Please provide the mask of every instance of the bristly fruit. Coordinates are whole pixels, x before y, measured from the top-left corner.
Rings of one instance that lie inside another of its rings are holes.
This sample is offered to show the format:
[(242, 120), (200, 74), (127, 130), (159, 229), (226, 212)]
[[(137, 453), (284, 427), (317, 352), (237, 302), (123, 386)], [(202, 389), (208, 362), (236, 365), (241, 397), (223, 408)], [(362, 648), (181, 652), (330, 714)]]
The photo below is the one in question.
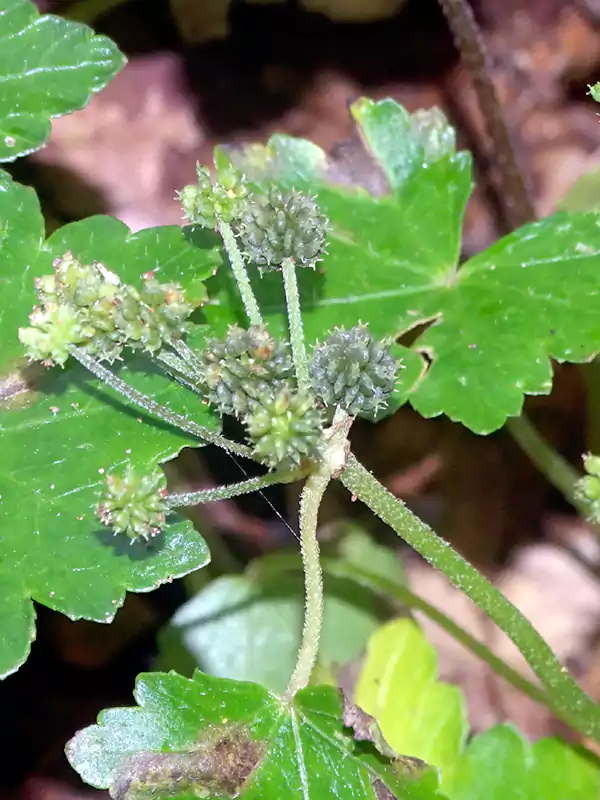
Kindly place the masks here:
[(141, 539), (147, 542), (159, 534), (165, 523), (167, 508), (165, 498), (167, 493), (165, 475), (158, 469), (151, 474), (139, 475), (129, 463), (123, 476), (111, 474), (107, 477), (104, 494), (97, 508), (99, 519), (105, 525), (112, 528), (115, 534), (124, 534), (131, 540), (131, 544)]
[(286, 343), (274, 340), (263, 326), (251, 326), (247, 331), (233, 324), (223, 340), (211, 339), (200, 357), (203, 364), (203, 387), (207, 398), (221, 413), (240, 417), (246, 414), (254, 403), (272, 395), (293, 377), (293, 365)]
[(256, 404), (246, 418), (248, 433), (254, 447), (254, 456), (271, 469), (295, 469), (301, 466), (304, 461), (320, 461), (320, 447), (323, 435), (322, 421), (320, 413), (315, 407), (314, 398), (294, 392), (289, 388), (284, 388), (270, 398), (264, 398), (260, 405)]
[(196, 169), (198, 181), (196, 185), (187, 185), (177, 194), (185, 215), (192, 224), (214, 229), (220, 220), (227, 223), (233, 223), (241, 217), (248, 192), (244, 176), (233, 167), (229, 166), (217, 169), (214, 182), (212, 181), (209, 169), (198, 164)]
[(585, 503), (588, 510), (586, 515), (589, 522), (593, 524), (600, 524), (600, 456), (588, 454), (583, 457), (584, 468), (587, 474), (578, 480), (575, 485), (575, 495), (577, 499)]
[(293, 258), (297, 266), (313, 268), (324, 252), (328, 225), (328, 220), (321, 212), (315, 200), (294, 190), (284, 193), (272, 186), (268, 196), (252, 195), (247, 201), (239, 229), (240, 238), (248, 258), (263, 270), (278, 268), (286, 258)]
[(398, 364), (390, 354), (386, 345), (373, 339), (365, 325), (358, 325), (348, 330), (342, 328), (334, 330), (325, 341), (314, 349), (309, 368), (311, 380), (315, 394), (327, 407), (339, 407), (351, 416), (371, 415), (385, 406), (396, 384)]

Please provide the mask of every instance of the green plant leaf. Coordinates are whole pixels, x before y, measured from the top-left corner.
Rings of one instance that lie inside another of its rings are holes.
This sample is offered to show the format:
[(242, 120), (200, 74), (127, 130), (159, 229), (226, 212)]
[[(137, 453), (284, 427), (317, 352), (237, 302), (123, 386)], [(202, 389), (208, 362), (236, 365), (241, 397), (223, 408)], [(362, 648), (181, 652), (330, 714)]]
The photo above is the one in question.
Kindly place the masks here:
[[(159, 667), (163, 669), (175, 668), (190, 675), (190, 665), (220, 677), (259, 682), (275, 692), (283, 692), (292, 672), (300, 643), (304, 601), (302, 574), (271, 575), (262, 579), (260, 560), (250, 565), (248, 576), (224, 576), (213, 581), (178, 610), (169, 626), (162, 634)], [(372, 594), (351, 582), (327, 577), (325, 581), (325, 603), (324, 626), (319, 653), (319, 662), (322, 667), (329, 668), (349, 662), (360, 654), (370, 636), (385, 617), (383, 604), (377, 602)]]
[[(0, 314), (2, 361), (0, 368), (0, 597), (0, 676), (14, 671), (26, 658), (34, 632), (32, 598), (71, 617), (110, 622), (123, 601), (126, 590), (145, 591), (206, 564), (209, 557), (205, 543), (188, 522), (179, 521), (168, 527), (163, 536), (148, 546), (137, 544), (130, 547), (126, 537), (114, 537), (96, 521), (94, 510), (106, 473), (129, 462), (145, 470), (173, 457), (185, 445), (197, 441), (164, 424), (153, 421), (129, 407), (76, 364), (47, 371), (39, 365), (27, 366), (16, 334), (19, 326), (26, 325), (34, 300), (33, 277), (51, 272), (53, 258), (69, 249), (84, 261), (100, 260), (127, 281), (137, 282), (142, 272), (154, 268), (161, 279), (190, 284), (197, 297), (201, 294), (198, 282), (212, 272), (221, 257), (209, 238), (204, 249), (189, 242), (189, 232), (176, 228), (158, 228), (131, 235), (124, 224), (103, 216), (68, 225), (44, 243), (42, 218), (35, 193), (0, 174), (0, 217), (4, 224), (0, 239), (0, 283), (4, 300)], [(198, 398), (163, 376), (140, 358), (130, 359), (119, 373), (139, 390), (214, 430), (218, 424)]]
[(451, 784), (445, 791), (450, 800), (473, 800), (480, 797), (490, 800), (504, 800), (509, 797), (521, 800), (596, 800), (600, 794), (600, 764), (592, 754), (582, 748), (574, 748), (559, 739), (542, 739), (531, 745), (510, 725), (499, 725), (474, 738), (468, 747)]
[(50, 120), (83, 107), (88, 103), (92, 94), (103, 88), (125, 63), (125, 58), (111, 40), (104, 36), (97, 36), (85, 25), (74, 23), (53, 15), (40, 15), (35, 5), (27, 0), (0, 0), (0, 152), (0, 162), (12, 161), (41, 147), (50, 134)]
[(444, 792), (447, 784), (452, 781), (457, 762), (467, 734), (467, 723), (464, 699), (458, 688), (437, 680), (437, 655), (416, 624), (411, 619), (400, 619), (382, 626), (370, 639), (366, 662), (355, 688), (355, 702), (376, 718), (385, 738), (396, 751), (407, 753), (441, 769), (441, 787)]
[(399, 760), (393, 764), (378, 753), (368, 741), (356, 742), (342, 723), (342, 698), (332, 687), (314, 687), (303, 690), (286, 702), (259, 685), (215, 678), (197, 671), (191, 680), (170, 672), (139, 676), (135, 693), (140, 709), (112, 709), (99, 714), (99, 724), (80, 731), (67, 745), (67, 758), (85, 781), (99, 788), (109, 788), (114, 800), (141, 800), (158, 796), (174, 798), (195, 796), (271, 800), (292, 799), (375, 800), (395, 794), (399, 798), (418, 797), (422, 800), (435, 797), (435, 775), (429, 774), (431, 790), (411, 795), (411, 784), (419, 769), (413, 762)]
[[(340, 185), (355, 181), (351, 168), (342, 176), (338, 165), (309, 143), (282, 136), (273, 137), (267, 145), (231, 153), (231, 157), (260, 188), (272, 181), (317, 193), (320, 205), (331, 221), (328, 252), (319, 271), (300, 270), (299, 280), (307, 340), (322, 339), (334, 325), (352, 326), (362, 319), (377, 337), (400, 337), (416, 329), (411, 349), (425, 356), (430, 363), (429, 371), (408, 384), (405, 392), (416, 411), (429, 418), (443, 413), (478, 433), (486, 434), (501, 427), (508, 416), (520, 414), (525, 394), (548, 394), (553, 379), (550, 360), (584, 362), (600, 351), (600, 229), (596, 213), (559, 214), (523, 228), (503, 239), (459, 268), (461, 233), (464, 209), (472, 188), (470, 155), (454, 151), (447, 127), (435, 120), (424, 125), (391, 99), (374, 103), (363, 98), (351, 107), (373, 168), (362, 177), (367, 185), (374, 171), (387, 177), (389, 194), (372, 196), (365, 189)], [(254, 286), (271, 325), (282, 330), (286, 327), (280, 275), (254, 276)], [(243, 313), (224, 270), (215, 280), (213, 304), (206, 313), (215, 324), (223, 326)]]

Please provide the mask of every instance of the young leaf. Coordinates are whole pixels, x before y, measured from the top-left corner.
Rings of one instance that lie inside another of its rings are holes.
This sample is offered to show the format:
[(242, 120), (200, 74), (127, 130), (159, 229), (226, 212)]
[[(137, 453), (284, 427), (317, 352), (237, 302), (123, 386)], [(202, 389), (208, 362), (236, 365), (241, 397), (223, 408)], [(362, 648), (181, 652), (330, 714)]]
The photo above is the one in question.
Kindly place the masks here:
[[(375, 168), (387, 176), (390, 194), (375, 197), (362, 190), (332, 185), (340, 168), (303, 141), (277, 136), (264, 149), (256, 146), (230, 157), (261, 186), (275, 180), (284, 187), (292, 185), (318, 195), (318, 202), (331, 223), (328, 250), (320, 272), (302, 271), (300, 289), (308, 341), (323, 339), (334, 325), (354, 326), (359, 320), (368, 323), (374, 337), (400, 336), (419, 325), (427, 326), (411, 347), (432, 361), (428, 373), (408, 387), (410, 403), (425, 417), (444, 414), (483, 435), (501, 427), (508, 416), (520, 414), (524, 395), (549, 393), (552, 380), (550, 360), (582, 362), (600, 351), (598, 276), (600, 268), (600, 228), (595, 214), (558, 214), (509, 235), (459, 268), (461, 232), (464, 209), (471, 191), (471, 159), (467, 153), (455, 153), (447, 126), (410, 115), (395, 102), (360, 100), (351, 109)], [(272, 325), (283, 327), (283, 293), (276, 275), (255, 280), (255, 290)], [(222, 304), (208, 311), (215, 322), (224, 326), (233, 312)]]
[[(53, 258), (70, 249), (83, 261), (101, 260), (124, 280), (136, 283), (144, 271), (154, 268), (161, 279), (191, 283), (198, 295), (198, 281), (211, 273), (219, 258), (216, 250), (197, 248), (187, 241), (185, 232), (177, 228), (160, 228), (133, 234), (120, 222), (101, 216), (67, 226), (44, 243), (43, 222), (35, 192), (0, 175), (0, 217), (4, 222), (0, 240), (0, 279), (4, 300), (0, 318), (2, 361), (0, 368), (0, 531), (0, 595), (0, 676), (14, 671), (25, 659), (35, 632), (31, 598), (71, 617), (110, 622), (123, 601), (126, 590), (146, 591), (208, 563), (207, 547), (187, 521), (169, 525), (164, 534), (147, 546), (140, 543), (130, 546), (127, 537), (114, 536), (98, 522), (94, 509), (106, 476), (113, 469), (122, 470), (128, 461), (144, 472), (175, 455), (192, 438), (127, 406), (76, 364), (48, 370), (36, 364), (27, 366), (16, 331), (25, 324), (35, 300), (33, 278), (51, 272)], [(137, 358), (129, 360), (119, 373), (137, 389), (211, 429), (217, 425), (199, 399)]]
[(108, 788), (113, 800), (142, 800), (154, 797), (238, 797), (242, 800), (295, 800), (330, 798), (334, 800), (391, 800), (395, 797), (428, 800), (435, 797), (436, 775), (429, 773), (426, 787), (411, 795), (413, 779), (423, 773), (418, 763), (402, 758), (392, 761), (379, 754), (368, 741), (356, 742), (342, 722), (342, 698), (336, 689), (321, 686), (303, 690), (286, 702), (261, 686), (216, 678), (197, 672), (190, 680), (173, 673), (157, 673), (138, 676), (135, 694), (139, 709), (114, 709), (100, 713), (98, 724), (80, 731), (67, 745), (67, 758), (85, 781), (99, 788)]
[[(292, 672), (300, 643), (304, 601), (302, 576), (298, 573), (261, 578), (252, 574), (248, 576), (225, 576), (215, 580), (178, 610), (168, 628), (163, 632), (160, 663), (162, 669), (173, 667), (181, 671), (180, 663), (191, 664), (220, 677), (259, 682), (276, 692), (283, 692)], [(326, 577), (324, 627), (319, 650), (319, 664), (327, 668), (347, 663), (359, 655), (367, 640), (385, 616), (372, 594), (350, 582)], [(260, 571), (260, 560), (251, 566), (251, 572)]]
[(600, 764), (597, 758), (582, 748), (573, 748), (561, 740), (547, 738), (530, 745), (512, 726), (499, 725), (473, 739), (459, 765), (453, 780), (444, 790), (450, 800), (473, 800), (482, 796), (489, 800), (504, 800), (509, 797), (521, 800), (596, 800), (600, 794)]
[(41, 147), (50, 134), (50, 120), (83, 107), (89, 101), (91, 94), (103, 88), (125, 63), (125, 59), (113, 42), (105, 36), (97, 36), (85, 25), (74, 23), (53, 15), (40, 15), (34, 3), (27, 0), (0, 0), (0, 79), (2, 86), (0, 97), (0, 162), (12, 161)]
[(368, 646), (367, 659), (355, 689), (355, 702), (376, 719), (386, 740), (398, 752), (405, 752), (441, 769), (441, 787), (444, 792), (452, 777), (468, 731), (464, 699), (458, 688), (437, 680), (437, 660), (436, 653), (416, 624), (411, 619), (401, 619), (382, 626), (372, 637)]

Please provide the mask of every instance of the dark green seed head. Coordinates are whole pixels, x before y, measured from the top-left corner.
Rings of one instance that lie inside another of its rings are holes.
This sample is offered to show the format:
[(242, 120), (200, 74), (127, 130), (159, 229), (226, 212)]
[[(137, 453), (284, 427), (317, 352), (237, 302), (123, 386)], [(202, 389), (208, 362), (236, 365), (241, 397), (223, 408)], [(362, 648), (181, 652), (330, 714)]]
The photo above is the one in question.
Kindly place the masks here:
[(211, 339), (200, 357), (204, 366), (202, 384), (208, 400), (223, 414), (229, 414), (240, 417), (246, 414), (253, 403), (260, 401), (265, 394), (275, 392), (293, 377), (293, 367), (287, 344), (274, 340), (263, 326), (251, 326), (247, 331), (235, 325), (230, 327), (224, 340)]
[(348, 330), (336, 328), (325, 341), (314, 349), (309, 369), (314, 392), (325, 406), (339, 407), (352, 416), (373, 414), (387, 403), (396, 383), (398, 367), (396, 360), (390, 355), (386, 346), (382, 343), (374, 340), (365, 326), (358, 325)]
[(239, 229), (240, 238), (248, 258), (262, 269), (278, 269), (286, 258), (293, 258), (297, 266), (313, 268), (324, 252), (328, 222), (322, 214), (314, 199), (294, 191), (284, 193), (272, 186), (268, 196), (254, 195), (248, 199)]

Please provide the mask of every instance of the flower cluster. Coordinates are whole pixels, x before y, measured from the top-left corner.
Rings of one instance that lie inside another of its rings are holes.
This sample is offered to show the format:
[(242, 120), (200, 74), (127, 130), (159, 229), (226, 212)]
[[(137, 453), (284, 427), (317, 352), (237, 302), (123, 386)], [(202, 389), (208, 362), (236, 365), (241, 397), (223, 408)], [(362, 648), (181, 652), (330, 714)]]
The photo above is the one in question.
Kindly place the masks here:
[(106, 479), (104, 494), (98, 506), (98, 515), (102, 523), (112, 528), (115, 534), (123, 533), (131, 540), (131, 544), (140, 539), (147, 541), (159, 534), (164, 524), (167, 512), (165, 480), (164, 474), (158, 469), (152, 473), (140, 475), (128, 464), (123, 477), (112, 473)]
[(575, 494), (578, 499), (586, 503), (589, 509), (587, 515), (588, 521), (594, 524), (600, 524), (600, 456), (589, 454), (583, 457), (584, 469), (587, 474), (578, 480), (575, 486)]
[(219, 221), (227, 223), (233, 223), (241, 217), (244, 210), (248, 192), (244, 176), (231, 166), (224, 167), (216, 170), (215, 179), (213, 183), (209, 169), (197, 164), (197, 184), (185, 186), (178, 195), (184, 214), (192, 224), (214, 229)]
[(160, 284), (151, 273), (144, 274), (140, 290), (121, 282), (118, 276), (99, 263), (84, 265), (68, 253), (54, 261), (52, 274), (36, 279), (35, 286), (39, 304), (30, 315), (30, 326), (19, 330), (19, 338), (26, 347), (29, 359), (46, 363), (63, 365), (68, 360), (70, 347), (77, 345), (85, 347), (88, 352), (99, 359), (111, 362), (118, 358), (125, 346), (146, 351), (152, 354), (158, 352), (166, 341), (185, 333), (186, 321), (193, 308), (185, 301), (181, 290), (174, 284)]

